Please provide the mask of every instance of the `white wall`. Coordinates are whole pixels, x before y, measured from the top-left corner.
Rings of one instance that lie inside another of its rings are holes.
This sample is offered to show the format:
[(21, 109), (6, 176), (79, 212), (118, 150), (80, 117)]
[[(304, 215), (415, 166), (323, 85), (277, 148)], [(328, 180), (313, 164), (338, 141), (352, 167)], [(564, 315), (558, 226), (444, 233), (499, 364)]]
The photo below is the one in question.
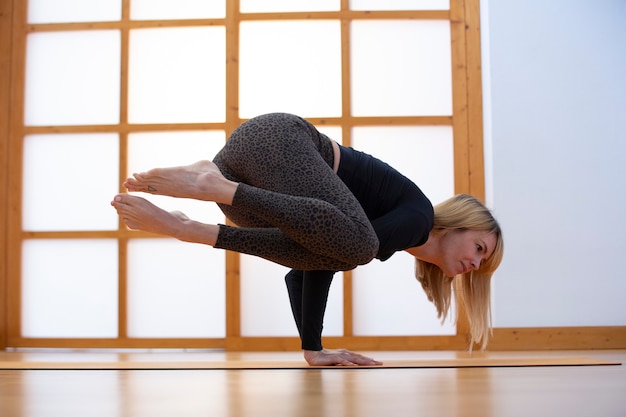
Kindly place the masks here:
[(494, 299), (495, 327), (510, 327), (626, 325), (626, 105), (626, 1), (622, 0), (482, 0), (483, 55), (488, 199), (503, 227), (505, 239), (505, 259), (495, 278)]

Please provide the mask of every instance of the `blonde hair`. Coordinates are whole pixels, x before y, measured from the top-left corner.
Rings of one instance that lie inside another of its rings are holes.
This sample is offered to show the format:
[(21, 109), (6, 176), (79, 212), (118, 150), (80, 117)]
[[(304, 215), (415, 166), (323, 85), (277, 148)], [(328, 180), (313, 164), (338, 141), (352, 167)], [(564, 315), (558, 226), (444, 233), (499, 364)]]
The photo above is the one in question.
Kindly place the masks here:
[(446, 318), (450, 309), (452, 288), (454, 286), (456, 309), (455, 322), (462, 307), (466, 313), (470, 327), (470, 351), (474, 344), (479, 343), (482, 349), (486, 348), (491, 331), (490, 284), (492, 274), (500, 264), (503, 256), (503, 241), (501, 229), (491, 212), (477, 198), (464, 194), (459, 194), (439, 204), (434, 207), (434, 220), (433, 233), (445, 234), (454, 231), (472, 230), (494, 233), (496, 237), (496, 244), (492, 255), (482, 262), (479, 269), (452, 277), (446, 277), (441, 269), (435, 265), (416, 258), (416, 278), (421, 284), (429, 300), (435, 305), (439, 317), (443, 322)]

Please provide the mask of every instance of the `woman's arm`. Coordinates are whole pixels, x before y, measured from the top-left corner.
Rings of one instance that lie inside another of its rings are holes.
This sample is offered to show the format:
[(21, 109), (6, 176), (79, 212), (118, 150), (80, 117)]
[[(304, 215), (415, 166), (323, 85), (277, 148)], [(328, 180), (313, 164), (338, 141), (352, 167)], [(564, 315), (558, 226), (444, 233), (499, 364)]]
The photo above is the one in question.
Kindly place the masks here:
[(287, 286), (292, 310), (301, 339), (305, 359), (309, 365), (314, 366), (342, 365), (349, 366), (370, 366), (381, 365), (382, 363), (359, 354), (344, 349), (334, 350), (323, 349), (321, 341), (323, 322), (328, 295), (334, 272), (330, 271), (306, 271), (292, 270), (286, 275), (285, 279)]
[(323, 349), (321, 342), (323, 323), (330, 286), (334, 275), (334, 271), (308, 271), (292, 270), (286, 275), (285, 280), (288, 290), (292, 310), (300, 336), (303, 350), (319, 351)]

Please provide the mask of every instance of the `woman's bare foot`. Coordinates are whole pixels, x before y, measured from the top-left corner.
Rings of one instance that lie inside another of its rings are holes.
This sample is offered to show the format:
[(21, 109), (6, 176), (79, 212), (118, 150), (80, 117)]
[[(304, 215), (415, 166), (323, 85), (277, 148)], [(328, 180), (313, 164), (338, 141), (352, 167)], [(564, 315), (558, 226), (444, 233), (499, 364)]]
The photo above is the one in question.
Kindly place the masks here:
[(228, 180), (222, 175), (218, 167), (212, 161), (205, 160), (186, 166), (163, 168), (156, 168), (145, 172), (133, 174), (133, 177), (127, 179), (123, 184), (130, 192), (143, 192), (174, 197), (186, 198), (230, 204), (238, 184)]
[(130, 229), (150, 232), (175, 237), (177, 237), (179, 231), (182, 223), (189, 220), (187, 216), (180, 212), (168, 212), (156, 206), (150, 202), (140, 197), (126, 194), (120, 194), (115, 196), (111, 204), (116, 210), (118, 214)]

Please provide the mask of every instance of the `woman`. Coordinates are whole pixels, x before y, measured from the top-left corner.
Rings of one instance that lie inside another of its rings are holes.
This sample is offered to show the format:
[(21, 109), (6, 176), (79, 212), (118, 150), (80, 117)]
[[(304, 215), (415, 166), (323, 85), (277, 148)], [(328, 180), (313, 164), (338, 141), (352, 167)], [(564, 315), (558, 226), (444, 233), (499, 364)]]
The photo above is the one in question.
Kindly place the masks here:
[(416, 274), (429, 298), (435, 303), (440, 317), (444, 318), (449, 311), (452, 277), (463, 277), (455, 293), (466, 309), (470, 322), (472, 342), (487, 342), (489, 323), (489, 279), (502, 258), (502, 237), (499, 226), (485, 207), (471, 196), (456, 196), (435, 209), (417, 186), (388, 165), (368, 155), (340, 145), (318, 132), (310, 123), (294, 115), (278, 113), (256, 117), (239, 126), (213, 161), (201, 161), (190, 166), (154, 169), (127, 179), (124, 184), (127, 190), (216, 202), (228, 218), (239, 227), (198, 223), (178, 212), (168, 213), (139, 197), (126, 194), (117, 195), (111, 203), (129, 227), (166, 235), (182, 240), (253, 255), (293, 268), (286, 278), (295, 319), (302, 339), (305, 358), (310, 365), (376, 365), (377, 361), (346, 350), (326, 351), (321, 344), (321, 329), (328, 290), (334, 271), (349, 270), (377, 258), (384, 261), (397, 251), (406, 250), (416, 258)]

